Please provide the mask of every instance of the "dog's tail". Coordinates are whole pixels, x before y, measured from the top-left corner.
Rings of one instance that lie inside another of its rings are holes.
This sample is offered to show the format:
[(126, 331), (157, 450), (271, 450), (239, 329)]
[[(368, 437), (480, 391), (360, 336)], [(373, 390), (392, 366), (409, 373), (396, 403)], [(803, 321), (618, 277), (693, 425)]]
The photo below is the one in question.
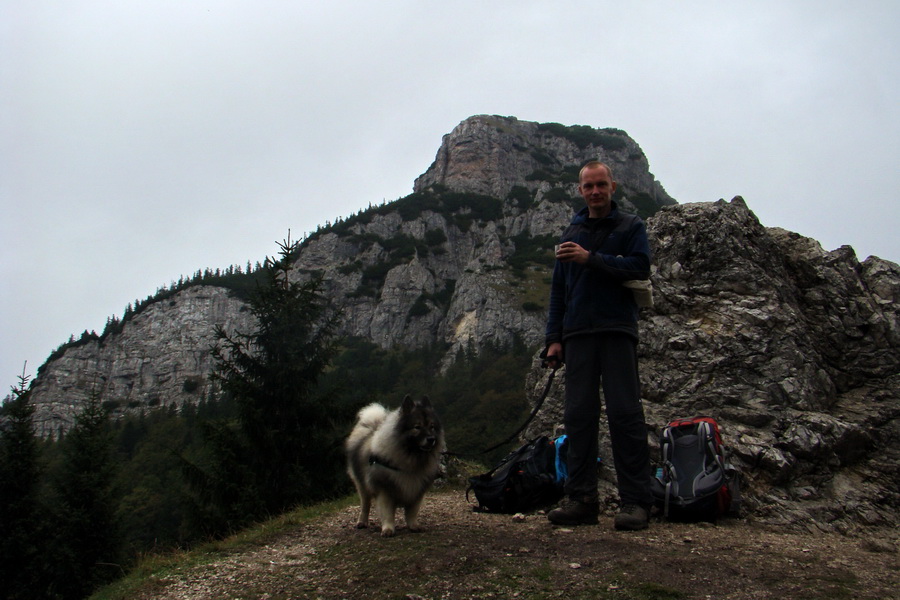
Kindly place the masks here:
[(387, 409), (380, 404), (376, 403), (372, 403), (359, 411), (357, 418), (357, 426), (362, 426), (372, 430), (377, 429), (380, 424), (384, 421), (388, 414)]

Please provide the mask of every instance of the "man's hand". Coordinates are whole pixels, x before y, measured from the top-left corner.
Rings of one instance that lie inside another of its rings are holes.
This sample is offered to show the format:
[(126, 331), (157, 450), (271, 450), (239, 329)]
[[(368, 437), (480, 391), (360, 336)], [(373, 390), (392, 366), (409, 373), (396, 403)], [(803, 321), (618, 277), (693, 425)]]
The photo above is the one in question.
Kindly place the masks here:
[(554, 368), (559, 368), (562, 364), (562, 347), (561, 343), (556, 342), (550, 344), (547, 349), (547, 353), (545, 361), (547, 366)]
[(561, 262), (574, 262), (580, 264), (585, 264), (590, 256), (590, 252), (575, 242), (565, 242), (558, 246), (556, 252), (556, 258)]

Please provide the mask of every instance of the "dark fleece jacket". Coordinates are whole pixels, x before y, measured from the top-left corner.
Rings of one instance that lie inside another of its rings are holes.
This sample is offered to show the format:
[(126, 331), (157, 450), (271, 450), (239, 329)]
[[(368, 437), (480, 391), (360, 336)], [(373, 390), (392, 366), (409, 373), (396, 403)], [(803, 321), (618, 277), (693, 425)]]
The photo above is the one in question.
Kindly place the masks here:
[(649, 278), (651, 257), (645, 224), (639, 217), (619, 211), (614, 201), (610, 214), (601, 219), (589, 219), (587, 207), (578, 212), (561, 237), (560, 242), (574, 241), (592, 253), (586, 265), (556, 262), (553, 273), (548, 320), (546, 330), (546, 345), (561, 341), (573, 335), (611, 331), (619, 331), (637, 337), (638, 308), (630, 290), (622, 285), (623, 281)]

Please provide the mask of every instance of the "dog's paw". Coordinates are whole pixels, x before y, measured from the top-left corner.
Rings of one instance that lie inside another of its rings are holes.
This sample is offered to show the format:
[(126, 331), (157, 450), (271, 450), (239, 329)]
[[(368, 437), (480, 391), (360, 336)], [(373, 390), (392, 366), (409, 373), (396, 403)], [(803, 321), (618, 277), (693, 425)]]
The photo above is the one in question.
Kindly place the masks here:
[(395, 534), (395, 529), (393, 528), (388, 528), (386, 527), (381, 529), (381, 536), (384, 537), (393, 537)]
[(363, 529), (368, 528), (368, 523), (366, 522), (359, 522), (356, 524), (356, 528), (359, 529)]

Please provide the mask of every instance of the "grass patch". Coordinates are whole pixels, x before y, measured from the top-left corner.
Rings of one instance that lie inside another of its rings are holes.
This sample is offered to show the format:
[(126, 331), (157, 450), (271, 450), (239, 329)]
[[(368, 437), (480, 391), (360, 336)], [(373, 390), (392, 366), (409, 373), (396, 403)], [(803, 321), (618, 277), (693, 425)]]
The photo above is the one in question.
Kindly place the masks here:
[(629, 596), (635, 600), (682, 600), (687, 598), (688, 596), (682, 592), (665, 586), (653, 583), (638, 583), (630, 591)]
[(128, 600), (140, 593), (145, 593), (162, 588), (166, 581), (176, 578), (192, 568), (209, 564), (226, 555), (248, 549), (262, 546), (271, 540), (294, 529), (298, 526), (357, 503), (357, 496), (353, 494), (332, 501), (298, 508), (237, 533), (224, 539), (210, 541), (197, 546), (193, 549), (146, 556), (123, 578), (102, 588), (90, 596), (90, 600)]
[(505, 276), (506, 281), (502, 284), (494, 284), (494, 289), (503, 294), (515, 294), (518, 305), (528, 312), (537, 312), (544, 311), (549, 305), (549, 299), (551, 279), (551, 270), (544, 267), (537, 267), (531, 266), (520, 271), (510, 272)]

